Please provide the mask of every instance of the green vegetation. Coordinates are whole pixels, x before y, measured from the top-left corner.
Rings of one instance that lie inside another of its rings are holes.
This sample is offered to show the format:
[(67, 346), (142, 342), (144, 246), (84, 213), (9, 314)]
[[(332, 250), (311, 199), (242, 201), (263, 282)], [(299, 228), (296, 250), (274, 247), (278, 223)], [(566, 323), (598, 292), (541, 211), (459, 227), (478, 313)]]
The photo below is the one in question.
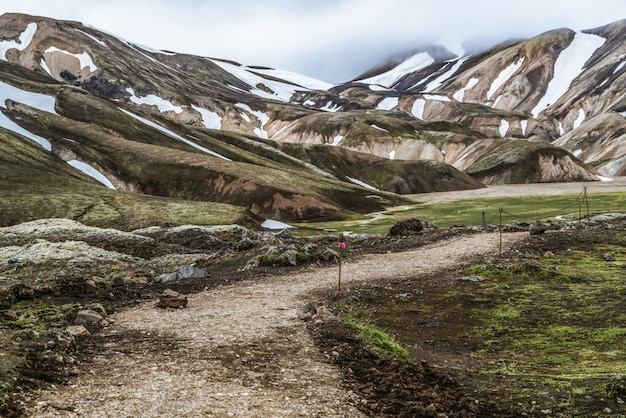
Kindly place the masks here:
[(73, 314), (79, 309), (80, 305), (74, 304), (67, 304), (57, 305), (45, 303), (42, 299), (34, 301), (24, 301), (16, 303), (9, 308), (0, 312), (9, 319), (3, 323), (5, 327), (15, 330), (22, 330), (29, 329), (34, 330), (42, 334), (48, 331), (49, 324), (53, 322), (65, 323), (69, 315)]
[[(483, 281), (471, 282), (456, 280), (438, 284), (438, 280), (421, 288), (418, 281), (394, 287), (387, 298), (377, 293), (375, 297), (355, 302), (343, 309), (349, 312), (358, 312), (361, 319), (376, 315), (375, 326), (398, 335), (398, 341), (406, 346), (417, 347), (411, 356), (423, 356), (432, 346), (438, 360), (450, 347), (450, 353), (469, 352), (473, 369), (477, 370), (476, 384), (489, 392), (496, 390), (516, 405), (530, 405), (530, 400), (553, 399), (551, 408), (566, 410), (574, 405), (586, 417), (585, 403), (610, 398), (611, 408), (620, 410), (615, 397), (624, 395), (615, 382), (626, 369), (626, 338), (626, 232), (619, 230), (610, 233), (595, 232), (593, 236), (584, 231), (576, 233), (573, 238), (551, 248), (555, 256), (544, 257), (542, 248), (509, 258), (501, 258), (468, 268), (463, 274), (482, 277)], [(402, 298), (393, 297), (400, 293), (410, 295)]]
[(409, 362), (411, 358), (407, 350), (384, 331), (369, 321), (363, 319), (363, 312), (360, 312), (353, 308), (348, 310), (344, 308), (342, 318), (344, 323), (358, 331), (360, 337), (370, 346), (375, 350), (390, 357)]
[[(566, 220), (574, 220), (587, 214), (587, 206), (582, 194), (574, 195), (511, 197), (476, 199), (465, 199), (447, 202), (429, 203), (420, 203), (390, 208), (386, 211), (365, 216), (354, 215), (343, 221), (294, 224), (309, 228), (307, 231), (295, 231), (295, 233), (312, 233), (311, 229), (330, 232), (341, 231), (350, 231), (358, 233), (386, 234), (395, 221), (402, 219), (415, 218), (422, 220), (431, 220), (440, 228), (467, 225), (480, 225), (483, 221), (483, 211), (485, 223), (498, 225), (500, 221), (500, 207), (504, 210), (502, 214), (502, 224), (521, 221), (532, 222), (538, 221), (556, 221), (558, 216)], [(594, 193), (588, 195), (589, 213), (597, 213), (623, 210), (626, 205), (626, 193)], [(410, 195), (416, 201), (421, 195)]]

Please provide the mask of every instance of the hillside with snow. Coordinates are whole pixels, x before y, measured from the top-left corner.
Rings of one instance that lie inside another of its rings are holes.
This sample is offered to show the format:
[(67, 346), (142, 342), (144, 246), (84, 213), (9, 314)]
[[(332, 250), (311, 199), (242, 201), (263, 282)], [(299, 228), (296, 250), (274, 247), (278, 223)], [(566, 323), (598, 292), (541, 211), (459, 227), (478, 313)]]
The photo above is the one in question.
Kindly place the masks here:
[[(484, 184), (605, 180), (626, 174), (626, 20), (591, 30), (558, 29), (521, 41), (499, 44), (492, 49), (458, 56), (438, 46), (412, 52), (406, 59), (372, 68), (350, 82), (334, 85), (300, 74), (259, 66), (247, 66), (223, 58), (203, 57), (154, 50), (80, 23), (16, 14), (0, 15), (0, 133), (3, 155), (4, 191), (28, 186), (29, 181), (56, 178), (54, 184), (69, 190), (78, 181), (96, 195), (104, 190), (171, 199), (213, 202), (233, 206), (233, 213), (246, 210), (250, 219), (301, 220), (342, 218), (352, 211), (368, 212), (402, 201), (401, 194), (476, 188)], [(99, 205), (88, 198), (86, 208)]]

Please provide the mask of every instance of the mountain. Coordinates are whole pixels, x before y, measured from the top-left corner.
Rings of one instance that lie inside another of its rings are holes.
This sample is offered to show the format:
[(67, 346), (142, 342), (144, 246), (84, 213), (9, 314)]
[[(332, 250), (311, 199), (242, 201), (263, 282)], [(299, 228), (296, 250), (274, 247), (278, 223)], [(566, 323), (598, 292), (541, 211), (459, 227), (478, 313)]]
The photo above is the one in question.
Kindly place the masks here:
[(45, 217), (67, 217), (100, 226), (135, 228), (161, 222), (219, 223), (230, 222), (257, 224), (266, 219), (301, 221), (344, 218), (353, 213), (367, 213), (406, 202), (402, 194), (471, 189), (487, 184), (551, 181), (596, 181), (602, 176), (624, 175), (626, 100), (624, 96), (625, 20), (589, 31), (556, 30), (525, 41), (509, 42), (472, 56), (456, 57), (436, 45), (367, 71), (348, 83), (333, 85), (302, 75), (259, 66), (244, 66), (232, 61), (150, 49), (81, 23), (17, 14), (0, 15), (0, 189), (0, 225)]

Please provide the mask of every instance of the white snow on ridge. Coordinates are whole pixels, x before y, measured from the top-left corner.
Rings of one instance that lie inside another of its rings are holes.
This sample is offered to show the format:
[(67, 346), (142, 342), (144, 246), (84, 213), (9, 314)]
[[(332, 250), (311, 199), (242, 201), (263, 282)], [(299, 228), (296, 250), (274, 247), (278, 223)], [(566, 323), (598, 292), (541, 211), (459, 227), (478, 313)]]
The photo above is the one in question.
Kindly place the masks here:
[(423, 115), (426, 101), (423, 99), (419, 98), (414, 101), (411, 111), (411, 112), (416, 118), (424, 120), (423, 119)]
[[(249, 70), (245, 67), (232, 64), (216, 60), (209, 60), (234, 76), (247, 84), (251, 87), (250, 93), (254, 94), (260, 97), (288, 102), (297, 91), (309, 90), (308, 88), (295, 86), (296, 85), (266, 79), (250, 71), (261, 72), (256, 70)], [(264, 85), (273, 91), (273, 94), (255, 87), (260, 84)]]
[(86, 67), (90, 68), (89, 69), (90, 73), (96, 71), (98, 67), (94, 63), (91, 57), (85, 52), (78, 54), (71, 53), (67, 51), (52, 46), (47, 49), (43, 53), (49, 53), (58, 52), (75, 57), (79, 60), (81, 66), (81, 70)]
[(577, 32), (574, 37), (570, 45), (561, 52), (554, 65), (554, 74), (552, 79), (549, 83), (545, 94), (531, 112), (535, 118), (544, 110), (554, 103), (567, 92), (572, 82), (583, 70), (585, 64), (595, 51), (605, 43), (606, 39), (596, 35)]
[(584, 111), (581, 107), (578, 112), (578, 116), (573, 125), (573, 129), (575, 129), (581, 125), (584, 121), (586, 116)]
[(193, 105), (191, 107), (196, 111), (200, 113), (202, 117), (202, 122), (205, 127), (209, 129), (213, 129), (220, 130), (221, 128), (221, 123), (222, 119), (217, 113), (209, 111), (203, 108)]
[(378, 190), (378, 189), (372, 186), (357, 179), (349, 177), (345, 177), (352, 182), (365, 188), (371, 190)]
[(398, 105), (399, 99), (398, 97), (386, 97), (377, 104), (377, 109), (388, 110), (390, 110)]
[(342, 106), (334, 103), (332, 101), (328, 101), (320, 110), (326, 111), (329, 112), (336, 112), (341, 109)]
[[(55, 98), (47, 95), (25, 91), (0, 81), (0, 107), (6, 108), (5, 104), (7, 100), (18, 102), (48, 113), (57, 114), (54, 108), (55, 102)], [(4, 113), (0, 112), (0, 127), (4, 128), (26, 137), (36, 142), (48, 151), (52, 151), (51, 143), (47, 140), (26, 130), (7, 117)]]
[(467, 83), (465, 87), (462, 88), (453, 94), (454, 99), (460, 102), (462, 102), (463, 101), (465, 92), (470, 90), (479, 82), (479, 78), (472, 77)]
[(155, 123), (135, 114), (124, 109), (118, 107), (119, 110), (131, 117), (175, 139), (193, 147), (201, 151), (214, 156), (220, 158), (224, 160), (231, 161), (230, 159), (220, 154), (210, 150), (195, 143)]
[(522, 135), (525, 136), (526, 136), (526, 131), (528, 123), (528, 120), (521, 120), (520, 123), (522, 130)]
[(13, 40), (9, 41), (0, 41), (0, 59), (6, 61), (6, 52), (11, 49), (17, 49), (22, 52), (29, 45), (32, 40), (37, 29), (37, 23), (29, 23), (24, 31), (20, 35), (17, 41)]
[(423, 92), (430, 92), (438, 87), (454, 75), (458, 70), (464, 62), (470, 58), (469, 56), (461, 58), (455, 62), (449, 70), (432, 81), (426, 86)]
[(86, 163), (76, 160), (71, 160), (66, 162), (73, 167), (87, 175), (93, 178), (107, 187), (111, 189), (115, 189), (115, 187), (108, 178), (107, 178), (101, 173), (93, 167)]
[(307, 89), (316, 90), (328, 90), (333, 87), (333, 84), (322, 81), (305, 75), (284, 70), (272, 69), (249, 69), (253, 72), (266, 75), (290, 82)]
[(621, 70), (626, 64), (625, 60), (624, 62), (623, 60), (615, 69), (613, 72), (613, 74), (615, 74)]
[(499, 73), (495, 80), (492, 83), (489, 90), (486, 95), (487, 99), (491, 99), (492, 95), (505, 83), (509, 80), (512, 75), (519, 69), (524, 61), (524, 57), (520, 57), (516, 62), (512, 63)]
[[(241, 103), (236, 103), (235, 106), (240, 108), (257, 117), (260, 122), (260, 127), (254, 129), (254, 133), (259, 137), (264, 139), (268, 139), (268, 132), (263, 129), (264, 125), (269, 121), (270, 117), (265, 113), (261, 111), (253, 111), (248, 105)], [(250, 123), (250, 119), (244, 114), (244, 115)]]
[(79, 29), (74, 29), (78, 32), (88, 37), (97, 43), (105, 48), (109, 48), (107, 44), (94, 36), (86, 32)]
[(427, 100), (439, 101), (444, 102), (451, 102), (450, 98), (446, 96), (442, 95), (426, 94), (424, 94), (423, 97)]
[(426, 51), (415, 55), (388, 71), (379, 75), (357, 81), (368, 84), (378, 84), (384, 86), (390, 87), (406, 75), (426, 67), (434, 63), (434, 59)]
[(132, 88), (129, 87), (125, 90), (131, 95), (130, 99), (132, 103), (139, 104), (143, 104), (157, 106), (157, 107), (161, 113), (168, 111), (173, 111), (178, 114), (182, 112), (182, 107), (174, 105), (170, 102), (161, 98), (161, 97), (151, 94), (144, 97), (140, 97), (136, 96)]

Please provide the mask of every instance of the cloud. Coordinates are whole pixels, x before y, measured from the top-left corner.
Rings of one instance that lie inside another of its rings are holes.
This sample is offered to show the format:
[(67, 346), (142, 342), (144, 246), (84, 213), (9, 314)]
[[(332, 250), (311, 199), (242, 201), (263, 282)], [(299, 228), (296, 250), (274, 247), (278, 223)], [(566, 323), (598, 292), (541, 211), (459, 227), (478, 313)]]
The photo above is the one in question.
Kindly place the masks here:
[(332, 82), (347, 81), (394, 54), (435, 42), (459, 49), (464, 40), (493, 44), (509, 38), (527, 38), (552, 29), (564, 27), (580, 30), (600, 26), (621, 19), (624, 11), (622, 0), (525, 0), (472, 0), (317, 0), (313, 2), (286, 0), (231, 0), (227, 2), (215, 0), (116, 0), (84, 2), (77, 8), (75, 1), (23, 0), (10, 6), (0, 5), (0, 13), (11, 11), (81, 21), (114, 33), (130, 41), (156, 48), (234, 60), (247, 65), (263, 65), (299, 72)]

